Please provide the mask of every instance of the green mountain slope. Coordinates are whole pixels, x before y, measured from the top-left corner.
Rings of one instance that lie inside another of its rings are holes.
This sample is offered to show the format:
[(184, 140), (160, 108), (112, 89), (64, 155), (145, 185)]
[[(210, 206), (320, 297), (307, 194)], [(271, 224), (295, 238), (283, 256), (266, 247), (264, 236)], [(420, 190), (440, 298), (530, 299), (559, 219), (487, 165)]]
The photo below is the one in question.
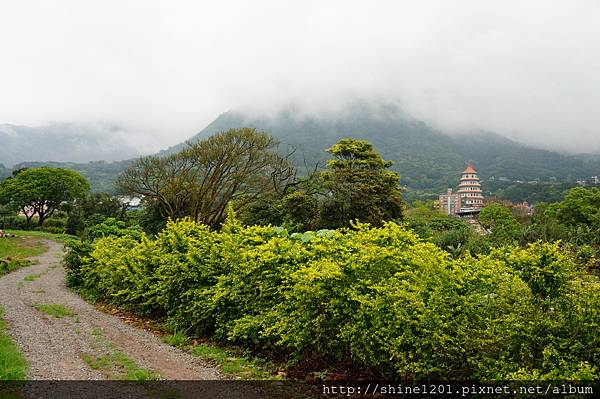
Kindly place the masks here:
[[(248, 126), (265, 131), (280, 139), (284, 152), (287, 145), (297, 149), (295, 156), (299, 164), (304, 159), (310, 164), (327, 159), (327, 154), (324, 150), (343, 137), (352, 137), (371, 141), (384, 157), (395, 162), (394, 169), (401, 173), (404, 185), (412, 189), (442, 190), (448, 186), (454, 186), (467, 161), (472, 161), (479, 171), (483, 179), (504, 177), (511, 180), (572, 181), (577, 178), (600, 173), (600, 156), (571, 156), (525, 146), (493, 133), (481, 132), (456, 136), (449, 136), (395, 110), (384, 114), (380, 111), (373, 113), (363, 108), (355, 108), (341, 117), (331, 118), (297, 118), (291, 113), (282, 113), (274, 117), (252, 118), (236, 112), (228, 112), (221, 115), (212, 123), (189, 141), (195, 141), (229, 128)], [(169, 152), (182, 148), (181, 144), (164, 152)]]
[[(409, 191), (436, 193), (456, 185), (457, 180), (467, 161), (473, 162), (484, 181), (492, 177), (528, 181), (537, 179), (543, 182), (573, 182), (577, 178), (600, 174), (600, 155), (571, 156), (525, 146), (493, 133), (479, 132), (457, 136), (449, 136), (407, 115), (393, 106), (370, 107), (358, 104), (335, 116), (327, 117), (300, 117), (292, 109), (269, 117), (253, 117), (232, 111), (222, 114), (189, 141), (196, 141), (230, 128), (243, 127), (253, 127), (271, 134), (281, 141), (281, 151), (286, 152), (295, 147), (294, 159), (302, 170), (304, 163), (310, 166), (329, 158), (325, 150), (342, 137), (352, 137), (371, 141), (384, 158), (395, 162), (394, 168), (402, 175), (402, 183)], [(96, 162), (85, 164), (70, 164), (52, 163), (51, 166), (61, 166), (77, 170), (90, 179), (95, 189), (109, 189), (116, 176), (128, 163), (128, 161), (108, 163)], [(184, 142), (159, 153), (163, 155), (182, 149)], [(37, 166), (50, 163), (29, 162), (18, 166)]]

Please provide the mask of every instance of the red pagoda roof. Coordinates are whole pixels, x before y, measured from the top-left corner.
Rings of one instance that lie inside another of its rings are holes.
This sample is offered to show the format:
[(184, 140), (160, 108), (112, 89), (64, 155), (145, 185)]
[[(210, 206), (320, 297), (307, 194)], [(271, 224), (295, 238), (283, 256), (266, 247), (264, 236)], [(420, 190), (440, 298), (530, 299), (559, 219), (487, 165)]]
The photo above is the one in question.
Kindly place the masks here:
[(467, 167), (462, 173), (464, 174), (466, 173), (470, 174), (477, 173), (477, 172), (470, 163)]

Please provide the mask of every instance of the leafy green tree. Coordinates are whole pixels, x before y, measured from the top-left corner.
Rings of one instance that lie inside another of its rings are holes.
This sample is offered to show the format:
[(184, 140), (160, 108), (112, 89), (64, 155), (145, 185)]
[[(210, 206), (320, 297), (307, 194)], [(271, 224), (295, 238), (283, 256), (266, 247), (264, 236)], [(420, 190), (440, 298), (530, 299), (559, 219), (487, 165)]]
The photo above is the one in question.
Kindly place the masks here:
[(417, 206), (410, 208), (405, 211), (405, 220), (408, 226), (412, 229), (421, 237), (435, 244), (441, 248), (455, 255), (462, 255), (466, 249), (470, 240), (472, 240), (475, 233), (468, 223), (461, 219), (448, 215), (433, 207), (432, 204), (417, 204)]
[(566, 225), (573, 226), (581, 225), (600, 226), (600, 189), (596, 188), (588, 188), (578, 187), (569, 191), (563, 200), (552, 207), (555, 216), (558, 221)]
[(227, 204), (231, 202), (238, 211), (270, 192), (281, 192), (295, 175), (295, 169), (277, 150), (278, 142), (271, 136), (251, 128), (240, 128), (219, 133), (197, 143), (190, 144), (184, 150), (166, 157), (149, 157), (141, 158), (119, 176), (118, 184), (122, 192), (129, 194), (142, 195), (158, 204), (164, 218), (176, 219), (185, 216), (190, 216), (193, 220), (212, 226), (217, 226), (225, 220)]
[(520, 232), (520, 226), (518, 222), (514, 217), (509, 209), (498, 204), (494, 203), (487, 206), (481, 210), (479, 217), (479, 224), (490, 232), (488, 237), (493, 245), (504, 245), (512, 243), (518, 239)]
[(327, 191), (321, 210), (321, 227), (334, 228), (348, 226), (353, 219), (369, 223), (374, 226), (381, 226), (384, 221), (402, 218), (403, 203), (399, 181), (399, 174), (388, 169), (392, 165), (392, 161), (385, 161), (373, 148), (372, 144), (366, 141), (349, 138), (345, 138), (327, 150), (334, 157), (327, 164), (326, 170), (322, 172), (321, 176)]
[(0, 202), (9, 204), (23, 213), (29, 223), (34, 216), (38, 216), (38, 225), (42, 226), (45, 220), (53, 215), (56, 210), (62, 205), (84, 197), (89, 190), (89, 182), (78, 173), (74, 171), (56, 168), (48, 168), (44, 167), (21, 170), (12, 177), (5, 180), (0, 184)]
[(562, 201), (551, 204), (541, 204), (536, 207), (533, 215), (531, 224), (526, 227), (524, 238), (525, 242), (534, 242), (538, 240), (551, 241), (561, 240), (564, 246), (574, 251), (579, 261), (593, 271), (600, 272), (600, 189), (578, 187), (570, 190)]
[(147, 233), (151, 235), (157, 235), (166, 225), (166, 221), (161, 212), (160, 206), (155, 202), (144, 198), (142, 201), (143, 208), (138, 210), (128, 212), (127, 217), (129, 223), (134, 226), (139, 225)]
[(97, 193), (91, 193), (84, 197), (76, 200), (68, 207), (67, 232), (71, 234), (77, 234), (83, 232), (85, 228), (99, 223), (108, 218), (124, 219), (125, 215), (125, 206), (120, 202), (118, 198), (108, 193), (101, 192)]

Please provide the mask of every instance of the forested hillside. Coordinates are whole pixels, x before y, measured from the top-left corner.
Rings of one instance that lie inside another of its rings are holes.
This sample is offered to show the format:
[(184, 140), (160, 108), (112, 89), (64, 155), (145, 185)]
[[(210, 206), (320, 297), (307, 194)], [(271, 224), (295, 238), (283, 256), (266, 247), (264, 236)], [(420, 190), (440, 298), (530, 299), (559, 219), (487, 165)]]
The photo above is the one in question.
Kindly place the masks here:
[[(303, 117), (292, 111), (286, 111), (270, 117), (253, 117), (232, 111), (222, 114), (204, 129), (188, 141), (194, 142), (230, 128), (251, 127), (267, 132), (281, 141), (280, 152), (294, 151), (293, 160), (302, 172), (306, 171), (304, 164), (309, 168), (326, 159), (325, 149), (344, 137), (352, 137), (370, 141), (384, 158), (394, 162), (393, 169), (401, 174), (402, 185), (406, 187), (412, 198), (425, 198), (455, 185), (466, 162), (473, 161), (485, 182), (491, 177), (525, 181), (538, 180), (542, 182), (563, 182), (574, 183), (577, 178), (600, 174), (600, 155), (571, 156), (526, 146), (489, 132), (479, 132), (455, 136), (445, 134), (391, 106), (376, 108), (356, 105), (336, 116), (324, 117)], [(95, 191), (112, 191), (112, 185), (117, 176), (130, 162), (124, 161), (112, 163), (94, 162), (85, 164), (71, 163), (25, 162), (17, 167), (41, 166), (64, 167), (78, 171), (90, 180)], [(184, 147), (184, 142), (159, 153), (166, 154), (174, 152)], [(514, 199), (527, 199), (527, 195), (513, 195)], [(497, 193), (483, 186), (487, 195)]]
[[(384, 158), (395, 162), (394, 169), (402, 174), (402, 184), (411, 189), (443, 190), (446, 186), (454, 186), (466, 162), (470, 160), (477, 166), (483, 179), (505, 177), (511, 180), (572, 181), (577, 178), (600, 173), (600, 156), (570, 156), (526, 146), (489, 132), (480, 132), (456, 136), (449, 136), (405, 114), (396, 108), (388, 107), (374, 111), (367, 107), (356, 106), (340, 116), (327, 118), (298, 117), (292, 112), (281, 113), (274, 117), (253, 118), (237, 112), (226, 112), (190, 140), (195, 141), (226, 129), (246, 126), (266, 131), (281, 140), (283, 151), (288, 146), (297, 147), (296, 160), (302, 162), (305, 158), (309, 165), (327, 158), (323, 150), (345, 136), (371, 141)], [(183, 147), (181, 143), (165, 152)]]

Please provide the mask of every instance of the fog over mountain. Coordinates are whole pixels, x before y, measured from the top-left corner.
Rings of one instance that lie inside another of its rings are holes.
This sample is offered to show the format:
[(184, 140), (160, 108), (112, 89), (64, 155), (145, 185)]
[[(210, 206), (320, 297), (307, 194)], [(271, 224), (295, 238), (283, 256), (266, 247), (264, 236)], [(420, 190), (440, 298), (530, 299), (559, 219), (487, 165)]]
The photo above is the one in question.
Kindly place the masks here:
[[(392, 168), (401, 174), (401, 181), (412, 197), (440, 192), (455, 185), (468, 160), (475, 164), (488, 187), (490, 180), (518, 181), (575, 184), (576, 179), (600, 174), (600, 155), (574, 156), (530, 147), (488, 131), (470, 131), (458, 136), (449, 135), (412, 116), (392, 103), (377, 103), (366, 101), (355, 101), (342, 110), (316, 116), (303, 113), (295, 105), (289, 105), (279, 113), (267, 115), (237, 110), (222, 113), (203, 129), (183, 142), (160, 151), (158, 155), (167, 155), (183, 148), (189, 143), (205, 139), (213, 134), (233, 128), (248, 127), (267, 132), (280, 140), (279, 150), (284, 154), (292, 152), (291, 159), (301, 174), (311, 171), (319, 163), (321, 167), (329, 156), (326, 149), (343, 137), (352, 137), (369, 141), (384, 158), (394, 162)], [(59, 167), (77, 170), (90, 180), (93, 189), (99, 191), (114, 191), (113, 183), (120, 172), (130, 164), (131, 159), (117, 162), (89, 162), (85, 163), (61, 162), (30, 162), (17, 164), (15, 168), (44, 166)]]
[(545, 0), (485, 2), (475, 0), (377, 1), (222, 1), (218, 2), (114, 0), (91, 2), (64, 0), (48, 2), (27, 0), (1, 3), (0, 45), (3, 55), (0, 65), (0, 123), (29, 126), (47, 125), (48, 121), (94, 122), (111, 121), (127, 128), (128, 135), (141, 152), (153, 152), (187, 139), (225, 110), (235, 109), (254, 114), (271, 115), (293, 103), (299, 113), (314, 116), (334, 114), (356, 99), (394, 103), (434, 128), (448, 132), (488, 130), (530, 145), (567, 152), (600, 152), (600, 23), (600, 2), (589, 0)]
[(117, 125), (96, 123), (96, 124), (54, 123), (45, 126), (31, 127), (6, 124), (0, 124), (0, 163), (9, 166), (25, 161), (64, 161), (77, 162), (122, 160), (139, 155), (139, 151), (130, 143), (125, 130)]

